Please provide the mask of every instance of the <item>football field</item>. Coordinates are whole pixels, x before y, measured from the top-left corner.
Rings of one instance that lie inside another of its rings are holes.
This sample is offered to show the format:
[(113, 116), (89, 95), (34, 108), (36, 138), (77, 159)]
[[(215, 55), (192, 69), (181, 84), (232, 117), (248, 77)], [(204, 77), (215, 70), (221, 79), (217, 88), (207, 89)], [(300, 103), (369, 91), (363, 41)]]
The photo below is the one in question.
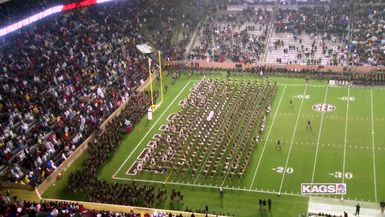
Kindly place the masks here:
[[(347, 193), (344, 198), (350, 200), (373, 202), (377, 202), (385, 197), (384, 173), (385, 167), (385, 89), (377, 88), (347, 86), (329, 86), (326, 81), (314, 81), (310, 80), (308, 85), (301, 79), (270, 78), (273, 81), (277, 80), (279, 84), (272, 105), (272, 111), (268, 117), (267, 126), (262, 138), (255, 148), (247, 170), (242, 179), (216, 179), (201, 175), (197, 177), (187, 176), (180, 176), (168, 173), (160, 174), (141, 172), (133, 176), (127, 173), (142, 152), (144, 147), (153, 139), (155, 134), (162, 134), (161, 126), (167, 124), (167, 117), (180, 110), (179, 102), (187, 97), (191, 89), (201, 77), (195, 76), (190, 79), (186, 79), (176, 95), (172, 97), (168, 103), (162, 105), (163, 109), (155, 112), (154, 118), (149, 124), (146, 133), (137, 141), (133, 140), (132, 149), (120, 162), (120, 166), (115, 170), (112, 179), (119, 180), (134, 180), (139, 182), (156, 183), (161, 183), (170, 185), (195, 187), (204, 190), (204, 188), (217, 188), (222, 185), (227, 189), (237, 191), (259, 192), (302, 197), (301, 192), (301, 183), (347, 183)], [(232, 79), (237, 81), (259, 79), (251, 76), (240, 76)], [(281, 140), (281, 148), (276, 148), (277, 140)], [(333, 195), (332, 198), (340, 198), (340, 195)], [(291, 99), (293, 107), (289, 107)]]
[[(352, 200), (377, 201), (379, 197), (384, 197), (383, 178), (383, 172), (385, 162), (382, 158), (384, 154), (384, 109), (384, 91), (377, 89), (350, 87), (330, 87), (325, 85), (293, 86), (282, 85), (280, 93), (282, 99), (281, 104), (274, 104), (276, 118), (270, 122), (271, 134), (267, 133), (263, 150), (256, 150), (259, 156), (258, 161), (251, 184), (251, 188), (268, 189), (279, 192), (300, 194), (300, 183), (347, 183), (347, 194), (344, 198)], [(274, 147), (277, 140), (282, 140), (284, 145), (281, 152)], [(317, 104), (324, 104), (324, 109), (330, 109), (330, 111), (319, 112)], [(294, 108), (290, 109), (288, 105), (291, 98), (294, 102)], [(311, 130), (307, 126), (307, 121), (311, 121)]]
[[(301, 195), (301, 183), (347, 183), (347, 193), (343, 199), (353, 204), (357, 201), (370, 202), (376, 207), (378, 202), (385, 199), (385, 110), (385, 88), (378, 87), (338, 86), (328, 86), (326, 80), (310, 80), (307, 86), (303, 78), (270, 77), (269, 81), (278, 83), (272, 97), (271, 110), (267, 116), (265, 128), (259, 141), (251, 147), (252, 153), (244, 173), (241, 177), (231, 176), (228, 171), (224, 175), (210, 176), (204, 173), (203, 166), (209, 162), (209, 155), (204, 155), (202, 165), (196, 174), (167, 171), (163, 173), (156, 173), (143, 171), (132, 174), (135, 164), (152, 142), (165, 133), (164, 128), (176, 113), (183, 111), (181, 102), (194, 92), (194, 86), (204, 78), (213, 78), (220, 81), (226, 79), (226, 73), (205, 72), (205, 74), (188, 76), (183, 74), (174, 82), (170, 75), (164, 77), (164, 82), (168, 87), (161, 105), (154, 113), (151, 122), (145, 117), (133, 128), (131, 133), (125, 136), (111, 159), (98, 172), (98, 176), (102, 181), (127, 183), (134, 181), (141, 184), (165, 185), (170, 192), (173, 188), (184, 194), (184, 206), (174, 207), (168, 203), (158, 204), (156, 208), (184, 210), (187, 206), (195, 211), (209, 205), (211, 212), (231, 214), (238, 216), (265, 216), (258, 208), (258, 199), (273, 199), (273, 208), (266, 216), (296, 216), (307, 211), (310, 206), (309, 195)], [(68, 190), (67, 181), (70, 173), (81, 167), (88, 154), (84, 154), (69, 167), (60, 179), (44, 193), (43, 197), (76, 200), (87, 200), (87, 192), (74, 194)], [(254, 126), (248, 115), (257, 113), (251, 110), (232, 110), (217, 117), (218, 121), (223, 118), (223, 122), (212, 127), (220, 131), (230, 125), (236, 127), (234, 138), (245, 131), (254, 133), (258, 130), (248, 131), (248, 127), (240, 131), (236, 126)], [(245, 88), (254, 88), (247, 83), (261, 84), (266, 83), (265, 78), (247, 74), (231, 74), (231, 83), (244, 83)], [(250, 92), (251, 97), (247, 94), (243, 103), (251, 108), (254, 103), (249, 98), (257, 95)], [(221, 97), (208, 94), (208, 98), (212, 98), (211, 104), (224, 101)], [(342, 195), (318, 196), (318, 199), (340, 199)], [(224, 186), (225, 194), (223, 199), (219, 198), (219, 186)], [(226, 117), (231, 113), (240, 114), (239, 119)], [(238, 101), (235, 89), (231, 100)], [(238, 154), (247, 149), (247, 144), (245, 149), (236, 149)], [(281, 148), (276, 148), (278, 139), (281, 143)], [(154, 88), (158, 91), (159, 85), (155, 82)], [(227, 155), (233, 162), (235, 157)], [(241, 137), (243, 141), (251, 138)], [(216, 148), (208, 147), (210, 151)]]

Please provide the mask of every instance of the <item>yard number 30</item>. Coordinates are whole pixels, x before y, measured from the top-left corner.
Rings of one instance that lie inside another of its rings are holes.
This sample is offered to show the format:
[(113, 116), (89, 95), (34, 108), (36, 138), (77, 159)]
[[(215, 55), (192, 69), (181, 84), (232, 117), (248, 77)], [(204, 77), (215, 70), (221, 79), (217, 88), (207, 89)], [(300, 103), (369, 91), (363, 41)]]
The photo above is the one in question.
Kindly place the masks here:
[[(334, 174), (334, 177), (337, 178), (341, 178), (343, 177), (343, 173), (338, 171), (337, 170)], [(344, 175), (346, 179), (351, 179), (353, 178), (353, 174), (350, 172), (346, 172)]]

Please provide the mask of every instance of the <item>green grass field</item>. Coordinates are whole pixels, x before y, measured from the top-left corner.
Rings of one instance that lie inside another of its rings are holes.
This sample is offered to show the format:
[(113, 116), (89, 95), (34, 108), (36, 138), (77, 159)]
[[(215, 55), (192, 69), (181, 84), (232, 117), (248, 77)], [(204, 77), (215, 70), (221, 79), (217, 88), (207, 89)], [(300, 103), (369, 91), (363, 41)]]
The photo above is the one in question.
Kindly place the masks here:
[[(145, 117), (139, 122), (130, 135), (126, 136), (113, 157), (99, 172), (99, 178), (110, 181), (127, 182), (135, 181), (157, 185), (166, 183), (167, 188), (174, 188), (185, 194), (184, 207), (172, 207), (167, 203), (158, 206), (161, 208), (183, 209), (187, 206), (193, 209), (203, 209), (207, 203), (211, 211), (234, 214), (238, 216), (296, 216), (307, 211), (308, 198), (300, 194), (300, 183), (347, 183), (347, 194), (344, 199), (375, 202), (385, 199), (385, 133), (385, 89), (378, 88), (358, 87), (327, 86), (327, 81), (310, 80), (307, 87), (303, 79), (280, 78), (269, 78), (280, 83), (273, 101), (272, 108), (262, 140), (257, 145), (244, 177), (241, 181), (226, 179), (224, 183), (225, 189), (225, 196), (223, 200), (219, 199), (218, 181), (201, 176), (197, 179), (187, 176), (175, 176), (140, 173), (134, 176), (125, 175), (127, 171), (153, 136), (161, 133), (160, 126), (167, 123), (167, 116), (180, 110), (179, 102), (187, 97), (191, 88), (198, 81), (202, 79), (203, 75), (181, 76), (173, 85), (170, 78), (165, 75), (165, 82), (169, 87), (162, 104), (154, 113), (154, 118), (151, 122)], [(86, 194), (75, 195), (68, 192), (66, 182), (69, 172), (79, 167), (87, 156), (84, 156), (66, 171), (63, 177), (43, 195), (43, 197), (85, 200)], [(258, 211), (258, 202), (260, 198), (273, 199), (273, 211), (263, 214)], [(315, 111), (312, 106), (323, 103), (335, 106), (335, 110), (328, 112)], [(251, 75), (232, 75), (231, 79), (243, 80), (260, 79)], [(210, 73), (205, 76), (225, 79), (225, 73)], [(282, 140), (282, 150), (276, 149), (276, 140)], [(307, 123), (310, 119), (312, 128), (307, 130)], [(293, 108), (289, 108), (289, 100), (293, 101)]]

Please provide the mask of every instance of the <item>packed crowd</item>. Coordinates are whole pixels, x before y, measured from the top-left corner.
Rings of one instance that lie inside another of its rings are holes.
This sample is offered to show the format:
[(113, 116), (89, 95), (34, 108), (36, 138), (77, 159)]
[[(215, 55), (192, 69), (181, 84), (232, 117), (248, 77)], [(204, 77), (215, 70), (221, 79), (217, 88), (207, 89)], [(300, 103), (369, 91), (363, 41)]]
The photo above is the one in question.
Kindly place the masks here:
[(124, 216), (131, 217), (140, 216), (140, 214), (133, 211), (129, 213), (116, 213), (108, 211), (99, 211), (86, 209), (82, 204), (75, 203), (57, 202), (46, 202), (44, 201), (36, 203), (37, 202), (21, 201), (18, 202), (13, 200), (6, 196), (0, 196), (0, 214), (5, 217), (22, 216), (59, 216), (68, 217), (73, 216), (78, 217), (82, 216), (91, 217), (105, 217)]
[(348, 15), (349, 11), (347, 6), (333, 7), (328, 8), (328, 7), (321, 6), (312, 8), (308, 7), (301, 7), (297, 9), (280, 9), (276, 17), (276, 32), (290, 32), (294, 34), (300, 34), (304, 32), (308, 34), (314, 34), (319, 35), (332, 34), (337, 36), (342, 37), (348, 33), (349, 16)]
[[(39, 202), (19, 201), (14, 200), (10, 198), (6, 195), (0, 195), (0, 215), (5, 217), (24, 216), (51, 216), (74, 217), (139, 217), (142, 215), (137, 212), (132, 210), (126, 213), (124, 212), (119, 212), (103, 211), (93, 210), (85, 208), (82, 204), (78, 203), (56, 202), (51, 202), (43, 201)], [(185, 217), (196, 216), (193, 214), (172, 214), (172, 213), (159, 210), (155, 210), (152, 214), (146, 213), (145, 212), (144, 217)]]
[(219, 12), (209, 17), (199, 34), (198, 42), (189, 55), (189, 59), (213, 61), (220, 61), (218, 62), (229, 61), (251, 63), (259, 62), (261, 59), (261, 54), (264, 52), (269, 23), (271, 18), (271, 14), (269, 11), (262, 9), (254, 10), (254, 8), (247, 8), (240, 12)]
[(385, 23), (385, 5), (380, 6), (376, 6), (368, 6), (361, 8), (357, 11), (356, 16), (353, 23), (352, 38), (352, 55), (351, 60), (354, 65), (385, 65), (385, 31), (384, 27)]
[[(2, 176), (6, 176), (8, 180), (24, 184), (37, 185), (47, 176), (79, 146), (109, 115), (132, 95), (147, 76), (144, 58), (138, 52), (134, 45), (142, 41), (136, 25), (132, 24), (130, 19), (134, 17), (146, 3), (142, 1), (129, 1), (91, 7), (86, 10), (69, 12), (62, 16), (53, 17), (25, 29), (4, 39), (6, 43), (0, 48), (0, 93), (0, 155)], [(117, 14), (126, 14), (118, 17)]]
[(349, 11), (347, 7), (316, 7), (314, 8), (304, 7), (292, 9), (280, 9), (277, 13), (275, 24), (275, 31), (270, 42), (267, 60), (268, 63), (290, 64), (300, 64), (335, 65), (346, 65), (346, 61), (348, 57), (347, 43), (347, 39), (349, 19), (348, 15)]

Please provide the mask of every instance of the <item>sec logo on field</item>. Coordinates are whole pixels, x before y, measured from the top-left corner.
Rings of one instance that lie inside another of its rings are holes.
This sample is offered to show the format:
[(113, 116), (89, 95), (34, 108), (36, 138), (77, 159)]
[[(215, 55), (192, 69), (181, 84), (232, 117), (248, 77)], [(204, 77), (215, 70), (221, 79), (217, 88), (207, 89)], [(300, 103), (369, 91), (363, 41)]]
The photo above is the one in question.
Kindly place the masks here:
[(331, 112), (335, 110), (336, 108), (337, 107), (331, 104), (327, 104), (319, 103), (320, 104), (316, 104), (312, 106), (313, 110), (317, 111), (318, 112)]

